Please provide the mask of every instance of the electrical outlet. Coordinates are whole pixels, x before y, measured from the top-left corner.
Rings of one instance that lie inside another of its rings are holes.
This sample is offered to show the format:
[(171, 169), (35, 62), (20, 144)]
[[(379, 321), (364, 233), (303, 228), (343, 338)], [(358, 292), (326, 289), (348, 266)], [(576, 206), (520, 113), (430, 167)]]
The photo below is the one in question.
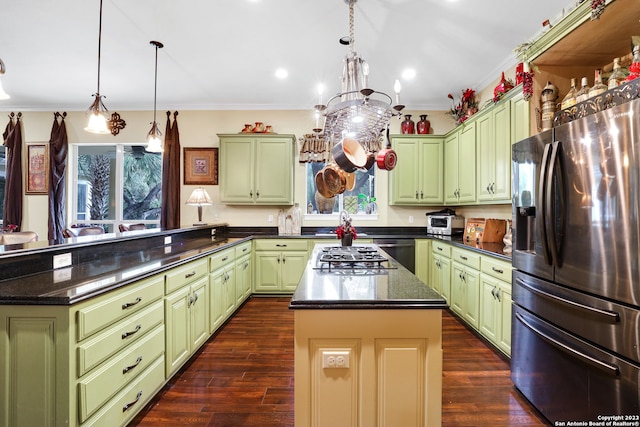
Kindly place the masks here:
[(412, 224), (414, 223), (414, 216), (410, 215), (412, 216), (409, 216), (409, 223)]
[(349, 368), (350, 362), (350, 351), (322, 351), (322, 368)]
[(172, 238), (171, 236), (168, 236), (164, 237), (164, 244), (167, 245), (171, 244), (172, 242)]
[(53, 258), (53, 267), (54, 271), (56, 269), (70, 266), (72, 263), (72, 254), (70, 253), (66, 253), (64, 254), (54, 255)]
[(273, 215), (269, 215), (268, 217), (268, 221), (269, 223), (273, 223), (274, 219)]

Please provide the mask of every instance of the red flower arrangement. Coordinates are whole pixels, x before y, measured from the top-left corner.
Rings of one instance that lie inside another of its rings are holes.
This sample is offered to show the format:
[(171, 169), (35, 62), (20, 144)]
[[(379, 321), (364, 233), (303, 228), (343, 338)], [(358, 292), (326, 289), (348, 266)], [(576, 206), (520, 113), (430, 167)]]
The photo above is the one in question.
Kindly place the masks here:
[(348, 220), (343, 223), (345, 224), (340, 224), (336, 230), (336, 234), (339, 239), (341, 239), (346, 235), (350, 234), (354, 240), (357, 239), (357, 235), (355, 227), (354, 228)]
[[(457, 105), (453, 105), (449, 112), (449, 113), (454, 119), (458, 124), (460, 124), (467, 120), (471, 115), (475, 114), (478, 110), (478, 104), (475, 98), (475, 91), (472, 89), (467, 89), (462, 91), (462, 95), (460, 101)], [(448, 98), (454, 101), (454, 98), (452, 94), (448, 94)]]
[(0, 227), (0, 232), (5, 233), (10, 233), (15, 231), (18, 227), (17, 225), (13, 224), (8, 224), (8, 225)]

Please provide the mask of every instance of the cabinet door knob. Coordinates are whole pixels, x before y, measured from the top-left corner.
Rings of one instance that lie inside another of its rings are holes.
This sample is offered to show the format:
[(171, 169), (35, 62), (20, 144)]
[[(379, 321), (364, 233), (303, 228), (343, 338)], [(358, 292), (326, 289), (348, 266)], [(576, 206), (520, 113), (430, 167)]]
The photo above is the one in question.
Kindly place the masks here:
[(416, 201), (418, 198), (418, 191), (416, 191), (415, 195)]
[(250, 193), (250, 197), (253, 197), (253, 192), (251, 189)]

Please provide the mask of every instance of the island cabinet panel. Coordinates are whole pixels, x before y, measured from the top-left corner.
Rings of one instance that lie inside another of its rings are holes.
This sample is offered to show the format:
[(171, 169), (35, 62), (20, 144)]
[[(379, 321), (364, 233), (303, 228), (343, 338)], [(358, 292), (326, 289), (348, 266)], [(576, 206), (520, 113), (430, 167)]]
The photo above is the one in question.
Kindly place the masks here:
[[(218, 252), (210, 257), (210, 272), (209, 276), (210, 288), (209, 309), (210, 313), (209, 320), (209, 329), (211, 334), (218, 329), (233, 312), (237, 305), (236, 300), (236, 288), (237, 274), (238, 270), (236, 260), (236, 253), (244, 253), (244, 251), (231, 248)], [(244, 276), (239, 279), (244, 280)]]
[[(442, 390), (442, 329), (441, 309), (334, 309), (295, 309), (295, 425), (300, 427), (349, 426), (379, 426), (383, 427), (406, 426), (441, 426)], [(331, 362), (332, 357), (342, 356), (345, 362)]]

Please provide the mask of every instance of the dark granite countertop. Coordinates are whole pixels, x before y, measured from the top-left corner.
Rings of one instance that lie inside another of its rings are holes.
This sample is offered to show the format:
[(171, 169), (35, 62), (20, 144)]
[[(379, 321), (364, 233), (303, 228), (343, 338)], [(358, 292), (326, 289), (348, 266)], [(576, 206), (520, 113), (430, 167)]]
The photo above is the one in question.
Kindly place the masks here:
[(0, 282), (0, 304), (53, 305), (71, 305), (131, 283), (151, 276), (180, 265), (206, 256), (247, 239), (239, 238), (225, 238), (212, 241), (209, 237), (178, 242), (174, 244), (148, 248), (135, 252), (113, 252), (111, 256), (65, 268), (45, 271)]
[[(326, 246), (336, 246), (335, 243), (316, 244), (297, 288), (291, 300), (289, 307), (293, 309), (443, 309), (448, 307), (446, 301), (437, 293), (400, 264), (391, 258), (383, 263), (389, 269), (377, 269), (373, 271), (353, 269), (344, 270), (321, 268), (317, 262), (318, 256)], [(371, 246), (371, 244), (354, 244), (354, 246)]]

